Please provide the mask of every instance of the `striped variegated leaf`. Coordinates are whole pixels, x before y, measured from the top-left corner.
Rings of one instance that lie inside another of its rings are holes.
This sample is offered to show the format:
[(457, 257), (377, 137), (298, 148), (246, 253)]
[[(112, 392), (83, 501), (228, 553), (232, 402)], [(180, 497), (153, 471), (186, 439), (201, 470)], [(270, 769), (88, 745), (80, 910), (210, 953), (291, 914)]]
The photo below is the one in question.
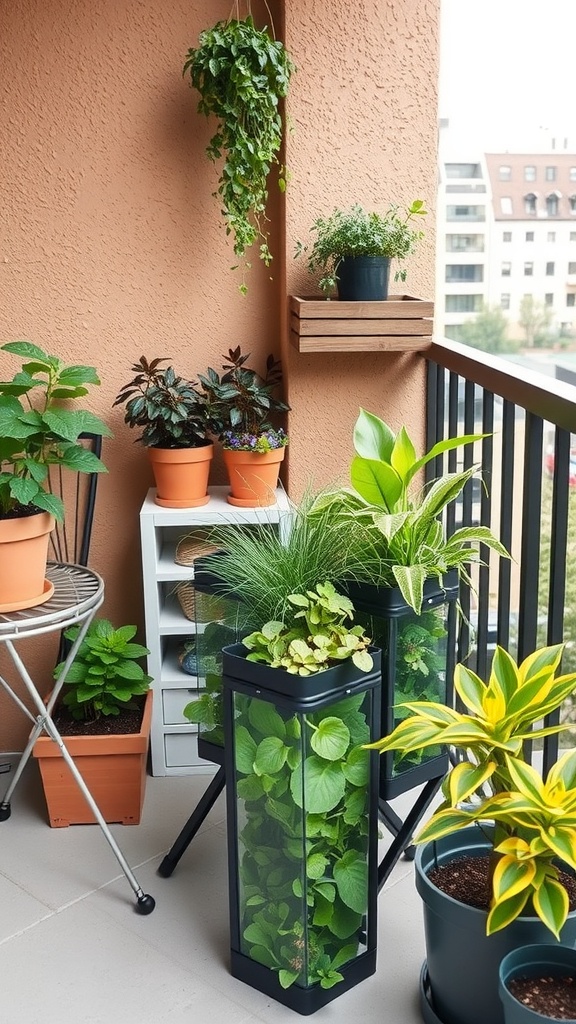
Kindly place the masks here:
[(526, 657), (519, 667), (519, 674), (522, 682), (531, 678), (544, 670), (549, 671), (553, 677), (560, 663), (564, 647), (563, 643), (539, 649)]
[(567, 791), (576, 787), (576, 750), (571, 750), (566, 753), (553, 765), (548, 774), (547, 783), (552, 785), (561, 780)]
[(401, 722), (388, 737), (384, 737), (373, 743), (364, 745), (368, 749), (376, 749), (382, 752), (393, 750), (400, 750), (407, 753), (425, 746), (434, 745), (442, 741), (442, 731), (436, 724), (420, 719), (408, 718)]
[(534, 908), (542, 921), (560, 942), (560, 932), (566, 920), (569, 908), (568, 896), (563, 886), (556, 880), (546, 877), (542, 883), (535, 891), (532, 896)]
[(506, 927), (510, 924), (522, 913), (530, 895), (530, 889), (526, 889), (509, 899), (495, 904), (490, 911), (487, 919), (486, 934), (490, 935)]
[(447, 779), (449, 798), (454, 807), (466, 799), (491, 777), (496, 767), (495, 762), (491, 761), (477, 766), (467, 762), (459, 763), (449, 774)]
[(402, 565), (394, 565), (392, 569), (394, 576), (406, 603), (415, 611), (418, 616), (421, 613), (424, 583), (430, 573), (425, 566), (419, 565), (404, 566)]
[(541, 776), (530, 764), (513, 757), (506, 756), (506, 766), (512, 782), (512, 787), (524, 796), (529, 798), (539, 808), (546, 807), (546, 803), (544, 793), (544, 787)]
[(460, 494), (466, 483), (478, 472), (479, 466), (473, 466), (461, 473), (448, 473), (434, 482), (428, 491), (420, 507), (421, 515), (436, 518), (443, 510), (449, 504)]
[(462, 701), (467, 708), (475, 713), (482, 719), (486, 718), (483, 707), (483, 699), (486, 689), (485, 683), (471, 670), (460, 663), (456, 665), (454, 673), (454, 688)]
[(471, 824), (473, 817), (470, 813), (454, 808), (450, 808), (441, 810), (434, 814), (431, 819), (427, 822), (419, 832), (414, 841), (418, 844), (437, 840), (453, 832)]
[(504, 648), (497, 646), (495, 654), (493, 659), (490, 677), (490, 682), (493, 678), (497, 679), (500, 689), (505, 696), (507, 703), (518, 688), (519, 684), (518, 668), (516, 663), (510, 655)]
[(563, 861), (576, 870), (576, 833), (574, 828), (563, 827), (563, 824), (542, 829), (541, 837), (551, 850)]
[[(531, 859), (534, 855), (532, 844), (528, 844), (525, 840), (518, 837), (509, 837), (495, 847), (495, 852), (512, 856), (520, 860)], [(539, 851), (544, 853), (546, 846), (543, 851)]]
[(379, 512), (374, 514), (373, 519), (374, 525), (382, 534), (389, 544), (399, 531), (403, 528), (406, 523), (412, 516), (412, 512), (384, 513)]
[(409, 710), (415, 715), (440, 724), (450, 724), (455, 722), (470, 721), (475, 721), (463, 715), (445, 705), (430, 701), (409, 701), (401, 704), (400, 706)]
[(536, 872), (536, 868), (533, 860), (518, 860), (515, 856), (506, 855), (500, 857), (493, 874), (493, 896), (496, 904), (510, 899), (526, 889), (531, 884)]
[[(538, 712), (538, 718), (542, 718), (541, 709), (542, 705), (546, 699), (550, 688), (549, 681), (544, 675), (539, 675), (522, 683), (518, 690), (513, 695), (508, 702), (507, 715), (512, 716), (520, 715), (524, 721), (522, 713), (529, 709)], [(531, 719), (535, 721), (535, 716), (531, 714)]]

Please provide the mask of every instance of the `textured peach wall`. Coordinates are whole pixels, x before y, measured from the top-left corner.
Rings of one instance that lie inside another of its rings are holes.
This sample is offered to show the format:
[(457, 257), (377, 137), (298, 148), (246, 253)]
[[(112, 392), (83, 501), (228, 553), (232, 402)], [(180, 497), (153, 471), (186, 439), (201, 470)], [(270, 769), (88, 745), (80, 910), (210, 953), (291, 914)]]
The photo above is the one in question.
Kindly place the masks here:
[[(286, 350), (286, 294), (312, 291), (304, 268), (292, 260), (293, 246), (317, 214), (354, 198), (381, 207), (390, 199), (408, 200), (419, 194), (431, 202), (435, 187), (437, 21), (439, 0), (363, 0), (349, 9), (336, 0), (290, 0), (253, 1), (255, 20), (268, 23), (268, 7), (298, 66), (287, 108), (295, 126), (286, 147), (293, 178), (285, 201), (276, 193), (271, 200), (272, 247), (277, 256), (271, 272), (254, 261), (247, 298), (241, 298), (230, 266), (234, 261), (212, 195), (218, 174), (203, 155), (212, 127), (196, 113), (197, 98), (180, 75), (185, 54), (203, 28), (230, 14), (230, 2), (201, 0), (73, 0), (0, 0), (0, 64), (3, 78), (0, 129), (3, 158), (0, 215), (0, 341), (26, 337), (66, 359), (94, 363), (103, 381), (89, 405), (107, 420), (116, 435), (104, 448), (109, 475), (101, 480), (91, 560), (106, 582), (106, 613), (118, 622), (142, 622), (138, 510), (151, 479), (145, 458), (112, 402), (138, 355), (168, 356), (184, 376), (218, 363), (221, 351), (238, 343), (261, 358), (282, 346), (291, 404), (290, 486), (296, 496), (310, 477), (320, 482), (345, 472), (349, 457), (351, 426), (361, 403), (397, 424), (405, 420), (421, 431), (423, 404), (421, 360), (399, 356), (302, 356)], [(428, 217), (426, 245), (411, 265), (408, 286), (415, 294), (432, 295), (433, 225)], [(27, 731), (21, 714), (0, 695), (0, 749), (18, 749)], [(29, 654), (34, 671), (48, 684), (53, 653), (45, 641)], [(16, 360), (1, 353), (0, 376), (12, 375)]]
[[(293, 261), (294, 241), (309, 239), (309, 225), (319, 216), (357, 201), (370, 209), (385, 210), (389, 202), (408, 203), (421, 196), (433, 210), (436, 189), (438, 0), (366, 0), (351, 7), (334, 0), (286, 3), (286, 42), (296, 57), (299, 70), (289, 94), (288, 111), (295, 126), (287, 141), (287, 160), (292, 176), (286, 200), (287, 266), (287, 294), (311, 295), (318, 291), (302, 260)], [(289, 457), (291, 494), (297, 495), (311, 479), (323, 484), (338, 474), (345, 479), (351, 455), (352, 428), (360, 405), (382, 416), (396, 428), (406, 422), (418, 437), (424, 427), (423, 361), (417, 356), (377, 353), (350, 355), (299, 354), (284, 341), (289, 373), (289, 399), (292, 406)], [(427, 234), (417, 256), (409, 260), (407, 282), (394, 285), (391, 291), (433, 297), (434, 219), (431, 212), (423, 224)]]

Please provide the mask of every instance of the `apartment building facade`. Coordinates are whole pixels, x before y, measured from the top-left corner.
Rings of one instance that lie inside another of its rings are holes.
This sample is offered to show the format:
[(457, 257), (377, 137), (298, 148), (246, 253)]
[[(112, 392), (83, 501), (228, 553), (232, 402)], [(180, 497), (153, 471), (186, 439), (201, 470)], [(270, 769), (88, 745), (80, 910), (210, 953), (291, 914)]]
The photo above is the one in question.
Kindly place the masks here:
[(509, 336), (522, 341), (525, 335), (519, 321), (522, 301), (529, 294), (537, 305), (550, 308), (550, 325), (555, 334), (569, 337), (576, 332), (576, 154), (553, 152), (520, 154), (477, 153), (463, 160), (442, 154), (439, 177), (436, 306), (437, 313), (436, 329), (439, 334), (458, 340), (462, 325), (473, 319), (485, 305), (500, 307), (509, 321)]

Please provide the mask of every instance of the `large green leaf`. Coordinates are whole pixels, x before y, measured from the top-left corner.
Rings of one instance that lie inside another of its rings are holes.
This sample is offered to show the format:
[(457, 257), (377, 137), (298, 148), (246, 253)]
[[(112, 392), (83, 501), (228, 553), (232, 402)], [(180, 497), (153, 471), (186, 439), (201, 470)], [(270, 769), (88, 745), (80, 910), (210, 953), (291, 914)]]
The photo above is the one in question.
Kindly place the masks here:
[(568, 895), (564, 887), (557, 880), (547, 877), (537, 889), (533, 896), (533, 902), (536, 912), (543, 922), (560, 942), (560, 932), (565, 922), (568, 913), (569, 905)]
[(259, 775), (275, 775), (282, 769), (286, 761), (289, 747), (285, 746), (280, 738), (273, 736), (263, 739), (258, 745), (254, 759), (254, 771)]
[(410, 477), (411, 470), (416, 460), (416, 455), (414, 446), (404, 426), (402, 426), (396, 437), (393, 449), (390, 458), (390, 463), (402, 480), (405, 486)]
[(235, 729), (234, 741), (235, 747), (235, 760), (237, 770), (246, 775), (252, 774), (257, 745), (254, 739), (245, 727), (241, 725)]
[(327, 717), (322, 720), (317, 729), (313, 732), (310, 742), (313, 749), (320, 757), (330, 761), (337, 761), (345, 755), (350, 742), (350, 732), (342, 720), (336, 717)]
[(389, 462), (394, 442), (394, 435), (386, 423), (376, 416), (361, 408), (360, 412), (354, 427), (353, 438), (354, 447), (357, 454), (365, 459)]
[[(323, 760), (314, 754), (304, 761), (304, 806), (307, 813), (327, 813), (335, 808), (343, 797), (345, 788), (345, 779), (341, 767), (338, 763)], [(301, 771), (291, 773), (291, 791), (297, 806), (303, 807), (301, 784)]]
[(349, 850), (334, 864), (333, 872), (340, 898), (346, 906), (360, 914), (365, 913), (367, 905), (368, 891), (368, 868), (366, 857), (354, 850)]
[(357, 456), (351, 461), (350, 476), (352, 485), (364, 500), (377, 507), (383, 507), (388, 511), (392, 512), (403, 491), (403, 484), (395, 470), (387, 464)]
[(259, 700), (250, 701), (248, 712), (250, 724), (259, 732), (264, 736), (275, 736), (284, 741), (286, 734), (286, 726), (284, 721), (270, 702)]

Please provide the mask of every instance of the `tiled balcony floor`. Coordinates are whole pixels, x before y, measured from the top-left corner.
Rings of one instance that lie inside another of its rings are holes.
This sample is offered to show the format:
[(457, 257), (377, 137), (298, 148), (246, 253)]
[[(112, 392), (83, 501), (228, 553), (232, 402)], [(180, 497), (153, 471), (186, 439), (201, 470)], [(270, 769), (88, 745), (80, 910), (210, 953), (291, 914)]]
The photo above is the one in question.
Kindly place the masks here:
[[(156, 910), (147, 918), (136, 914), (131, 890), (97, 825), (49, 829), (36, 764), (30, 764), (16, 791), (10, 820), (0, 824), (0, 1021), (4, 1024), (227, 1024), (286, 1024), (303, 1018), (230, 976), (228, 969), (228, 927), (225, 807), (221, 797), (169, 880), (159, 877), (157, 868), (210, 779), (206, 776), (179, 778), (149, 778), (142, 824), (136, 827), (113, 826), (114, 835), (144, 890), (156, 898)], [(312, 1016), (320, 1024), (419, 1024), (417, 988), (424, 951), (421, 907), (414, 888), (412, 863), (401, 860), (379, 897), (378, 967), (377, 973)], [(1, 775), (0, 786), (4, 792), (7, 775)]]

